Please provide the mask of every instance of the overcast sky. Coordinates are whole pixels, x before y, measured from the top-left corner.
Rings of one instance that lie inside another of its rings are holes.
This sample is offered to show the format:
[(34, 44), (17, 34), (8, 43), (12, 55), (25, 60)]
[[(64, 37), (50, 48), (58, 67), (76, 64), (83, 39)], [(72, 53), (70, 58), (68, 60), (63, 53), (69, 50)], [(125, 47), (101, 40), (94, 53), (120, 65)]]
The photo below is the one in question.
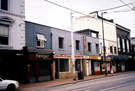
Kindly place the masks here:
[[(58, 28), (63, 29), (69, 30), (70, 24), (70, 12), (72, 11), (67, 10), (52, 4), (47, 2), (44, 0), (25, 0), (26, 8), (25, 7), (26, 13), (26, 21), (29, 21), (37, 23), (54, 27)], [(83, 13), (88, 15), (91, 12), (106, 9), (116, 7), (124, 4), (118, 0), (48, 0), (64, 6), (72, 9)], [(135, 37), (135, 11), (127, 11), (128, 10), (132, 10), (127, 6), (121, 8), (112, 10), (111, 11), (107, 11), (108, 13), (104, 15), (105, 18), (110, 19), (114, 19), (114, 22), (123, 26), (130, 29), (132, 31), (131, 33), (131, 37)], [(134, 3), (128, 6), (132, 7), (135, 7), (135, 1), (135, 0), (122, 0), (123, 2), (128, 3), (134, 2)], [(83, 16), (75, 13), (73, 13), (75, 19), (78, 16)], [(127, 12), (118, 12), (119, 11), (125, 11)], [(114, 11), (118, 11), (116, 12), (118, 13), (114, 12)]]

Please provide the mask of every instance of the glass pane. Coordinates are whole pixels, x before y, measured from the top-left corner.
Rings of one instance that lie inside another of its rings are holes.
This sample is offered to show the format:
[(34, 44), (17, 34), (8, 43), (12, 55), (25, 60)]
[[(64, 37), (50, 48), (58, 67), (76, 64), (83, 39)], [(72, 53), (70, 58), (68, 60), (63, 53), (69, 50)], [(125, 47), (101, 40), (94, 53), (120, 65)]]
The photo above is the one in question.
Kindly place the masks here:
[(59, 37), (59, 42), (58, 40), (59, 44), (59, 48), (63, 49), (63, 40), (64, 38)]
[(8, 10), (8, 0), (1, 0), (1, 9), (4, 10)]
[(9, 30), (8, 26), (4, 25), (0, 25), (0, 35), (3, 36), (8, 36), (9, 34)]
[(69, 70), (69, 63), (68, 59), (60, 59), (60, 72), (68, 72)]
[(8, 37), (4, 37), (0, 36), (0, 45), (8, 45)]

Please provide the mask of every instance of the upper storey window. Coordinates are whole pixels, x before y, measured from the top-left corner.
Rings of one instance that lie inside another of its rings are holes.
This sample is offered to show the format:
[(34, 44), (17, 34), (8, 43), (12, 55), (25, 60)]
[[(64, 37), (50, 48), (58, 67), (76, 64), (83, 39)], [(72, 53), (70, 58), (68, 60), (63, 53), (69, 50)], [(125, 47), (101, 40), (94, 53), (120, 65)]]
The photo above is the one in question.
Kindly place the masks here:
[(1, 25), (0, 23), (0, 45), (8, 45), (8, 41), (9, 33), (9, 26), (5, 25)]
[(9, 0), (0, 0), (0, 9), (3, 10), (8, 11), (8, 5), (9, 1), (8, 3)]
[(42, 34), (37, 34), (37, 47), (44, 48), (44, 46), (46, 39), (44, 35)]

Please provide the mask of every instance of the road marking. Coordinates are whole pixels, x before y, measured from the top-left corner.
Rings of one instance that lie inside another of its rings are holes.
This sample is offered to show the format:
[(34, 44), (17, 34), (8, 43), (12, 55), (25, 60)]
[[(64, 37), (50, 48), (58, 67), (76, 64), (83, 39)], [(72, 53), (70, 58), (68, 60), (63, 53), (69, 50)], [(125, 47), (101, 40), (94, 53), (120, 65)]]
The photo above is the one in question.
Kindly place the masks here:
[(134, 84), (135, 82), (129, 82), (131, 83), (127, 83), (120, 85), (108, 88), (100, 90), (98, 91), (107, 91), (111, 90), (122, 87)]

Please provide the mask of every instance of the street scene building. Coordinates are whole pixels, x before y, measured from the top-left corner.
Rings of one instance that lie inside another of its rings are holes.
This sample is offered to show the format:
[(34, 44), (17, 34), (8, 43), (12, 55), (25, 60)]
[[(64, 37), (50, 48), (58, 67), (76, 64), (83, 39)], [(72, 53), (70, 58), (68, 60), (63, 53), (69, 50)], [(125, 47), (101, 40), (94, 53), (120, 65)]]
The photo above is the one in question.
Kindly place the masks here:
[[(99, 32), (99, 43), (100, 51), (100, 55), (104, 61), (102, 61), (101, 66), (102, 64), (101, 68), (102, 66), (102, 72), (105, 72), (105, 67), (107, 63), (107, 70), (109, 73), (112, 67), (111, 66), (111, 57), (113, 56), (117, 56), (118, 54), (117, 46), (117, 42), (116, 27), (112, 20), (108, 20), (98, 15), (98, 12), (94, 12), (92, 13), (91, 13), (87, 16), (81, 17), (76, 19), (75, 23), (74, 24), (74, 31), (82, 31), (80, 32), (85, 33), (86, 30), (93, 30)], [(114, 66), (113, 68), (114, 72), (116, 72), (116, 68)], [(91, 33), (91, 37), (92, 36), (95, 34)], [(91, 31), (86, 32), (88, 33)], [(105, 55), (105, 59), (104, 57)]]
[[(23, 65), (19, 65), (23, 60), (23, 52), (21, 51), (25, 45), (25, 12), (25, 4), (24, 0), (0, 0), (0, 76), (3, 78), (15, 79), (19, 80), (23, 80), (23, 78), (21, 78), (23, 73), (21, 72), (23, 68)], [(15, 4), (17, 5), (14, 5)], [(21, 70), (18, 70), (19, 69)]]
[[(32, 83), (41, 82), (59, 79), (73, 78), (74, 76), (79, 79), (84, 79), (84, 76), (89, 76), (93, 75), (106, 74), (106, 76), (111, 73), (128, 71), (130, 70), (134, 70), (135, 60), (135, 38), (130, 38), (130, 34), (131, 30), (125, 27), (115, 23), (111, 20), (106, 19), (102, 16), (106, 13), (102, 12), (100, 17), (97, 11), (93, 12), (88, 15), (77, 18), (73, 24), (73, 45), (72, 42), (71, 31), (57, 28), (41, 24), (36, 23), (29, 21), (25, 21), (25, 0), (0, 0), (0, 78), (13, 79), (17, 80), (21, 83)], [(74, 61), (72, 58), (72, 54), (74, 51)], [(74, 50), (71, 50), (73, 46)], [(74, 73), (73, 69), (75, 71), (75, 75)]]
[(117, 41), (118, 45), (117, 43), (118, 47), (118, 56), (119, 54), (118, 58), (115, 59), (114, 57), (115, 61), (116, 59), (116, 68), (118, 72), (121, 71), (129, 70), (130, 69), (131, 71), (132, 65), (131, 67), (132, 62), (131, 47), (130, 34), (130, 30), (124, 27), (117, 24), (116, 23), (117, 35)]

